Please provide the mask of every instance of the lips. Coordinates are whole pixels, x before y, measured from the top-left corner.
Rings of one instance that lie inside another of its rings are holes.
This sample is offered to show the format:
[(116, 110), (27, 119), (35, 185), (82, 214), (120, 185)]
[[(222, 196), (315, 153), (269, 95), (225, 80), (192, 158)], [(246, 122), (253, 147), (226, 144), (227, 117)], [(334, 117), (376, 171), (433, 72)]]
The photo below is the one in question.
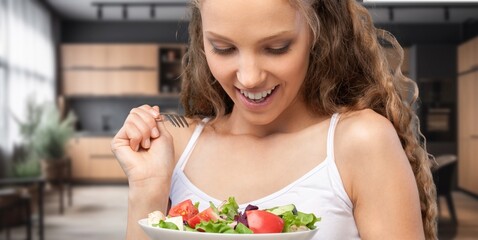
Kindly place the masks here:
[(272, 94), (272, 93), (276, 87), (277, 86), (275, 86), (270, 89), (264, 91), (258, 92), (251, 92), (244, 90), (242, 90), (241, 88), (240, 93), (250, 101), (255, 103), (259, 103), (265, 100), (268, 96)]

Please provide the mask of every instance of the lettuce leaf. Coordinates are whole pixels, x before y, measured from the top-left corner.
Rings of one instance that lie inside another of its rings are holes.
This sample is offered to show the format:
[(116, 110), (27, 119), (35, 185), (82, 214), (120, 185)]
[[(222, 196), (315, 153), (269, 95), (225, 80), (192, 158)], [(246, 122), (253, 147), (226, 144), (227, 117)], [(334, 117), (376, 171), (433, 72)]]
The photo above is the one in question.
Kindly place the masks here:
[(201, 222), (197, 224), (195, 228), (199, 231), (201, 232), (220, 233), (236, 233), (234, 229), (225, 222), (215, 222), (209, 221), (207, 222)]
[(242, 223), (238, 223), (235, 228), (235, 231), (240, 234), (253, 234), (253, 231), (243, 224)]
[(297, 211), (297, 215), (293, 214), (290, 210), (290, 212), (285, 212), (282, 216), (283, 221), (284, 219), (284, 225), (283, 232), (292, 232), (296, 231), (298, 227), (304, 226), (311, 230), (316, 228), (315, 223), (321, 220), (321, 219), (316, 217), (313, 213), (308, 214), (301, 212)]
[(229, 197), (228, 200), (223, 203), (218, 209), (218, 213), (221, 217), (221, 218), (229, 220), (234, 220), (234, 218), (238, 213), (239, 206), (238, 205), (234, 197)]
[(215, 222), (209, 221), (207, 222), (200, 222), (200, 223), (196, 225), (196, 230), (200, 232), (219, 233), (240, 234), (253, 234), (252, 230), (251, 230), (243, 224), (242, 223), (238, 223), (235, 228), (235, 229), (229, 225), (232, 223), (229, 221), (217, 221)]
[(160, 220), (159, 224), (152, 224), (153, 227), (158, 227), (162, 228), (175, 230), (179, 230), (178, 226), (176, 224), (169, 222), (165, 222), (164, 220)]

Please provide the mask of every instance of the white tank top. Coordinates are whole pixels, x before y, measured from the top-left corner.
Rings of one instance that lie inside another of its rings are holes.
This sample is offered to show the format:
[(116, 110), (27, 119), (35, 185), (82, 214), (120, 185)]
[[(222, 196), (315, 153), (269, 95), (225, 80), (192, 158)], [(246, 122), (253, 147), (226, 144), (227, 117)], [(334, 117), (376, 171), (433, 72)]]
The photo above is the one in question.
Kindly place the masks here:
[[(335, 114), (331, 117), (327, 140), (327, 156), (325, 160), (301, 177), (280, 190), (260, 199), (247, 203), (239, 205), (242, 212), (249, 203), (257, 206), (262, 209), (294, 203), (299, 211), (307, 213), (313, 213), (322, 220), (315, 225), (319, 228), (318, 232), (313, 240), (326, 239), (360, 239), (353, 215), (353, 206), (346, 192), (334, 159), (334, 132), (339, 118), (339, 114)], [(193, 184), (184, 173), (184, 169), (187, 162), (208, 119), (205, 120), (198, 124), (178, 162), (174, 170), (172, 178), (170, 197), (172, 206), (173, 206), (186, 199), (190, 199), (194, 202), (199, 202), (200, 210), (207, 208), (211, 200), (217, 207), (224, 199), (215, 199), (204, 192)]]

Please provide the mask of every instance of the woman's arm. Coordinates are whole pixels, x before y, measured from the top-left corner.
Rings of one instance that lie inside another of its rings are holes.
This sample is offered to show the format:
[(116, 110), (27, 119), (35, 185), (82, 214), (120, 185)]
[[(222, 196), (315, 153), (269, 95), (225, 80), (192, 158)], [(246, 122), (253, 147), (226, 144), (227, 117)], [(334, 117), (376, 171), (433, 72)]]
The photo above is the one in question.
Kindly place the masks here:
[(362, 239), (424, 239), (424, 235), (421, 217), (419, 195), (413, 171), (394, 128), (388, 120), (380, 115), (370, 110), (363, 110), (344, 117), (337, 127), (336, 140), (336, 159), (346, 190), (354, 205), (354, 217)]
[(144, 239), (148, 239), (137, 222), (142, 218), (146, 218), (148, 213), (158, 210), (166, 212), (168, 203), (172, 173), (175, 165), (174, 142), (172, 136), (166, 128), (164, 122), (157, 122), (156, 119), (159, 118), (159, 108), (145, 105), (133, 109), (127, 117), (123, 126), (113, 139), (111, 144), (112, 150), (126, 175), (128, 179), (129, 186), (127, 235), (126, 239), (131, 240)]
[(138, 220), (147, 217), (148, 213), (158, 210), (166, 214), (168, 205), (170, 184), (163, 181), (157, 181), (154, 179), (149, 179), (139, 183), (131, 184), (129, 185), (128, 206), (128, 219), (126, 235), (126, 240), (134, 240), (149, 239), (139, 225)]

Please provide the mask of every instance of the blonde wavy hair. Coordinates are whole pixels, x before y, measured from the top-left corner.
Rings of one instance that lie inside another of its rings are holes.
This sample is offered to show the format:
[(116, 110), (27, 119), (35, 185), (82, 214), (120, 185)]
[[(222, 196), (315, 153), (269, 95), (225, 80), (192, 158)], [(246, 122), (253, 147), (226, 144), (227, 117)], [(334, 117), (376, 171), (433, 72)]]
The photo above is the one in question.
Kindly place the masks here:
[[(435, 187), (431, 173), (432, 162), (425, 148), (425, 139), (419, 130), (419, 121), (414, 111), (413, 107), (418, 98), (418, 88), (414, 82), (402, 74), (403, 50), (395, 39), (390, 33), (375, 28), (367, 9), (354, 0), (289, 0), (292, 6), (298, 10), (305, 18), (313, 35), (308, 71), (300, 93), (308, 107), (315, 113), (331, 115), (336, 112), (343, 113), (369, 108), (389, 119), (397, 132), (400, 140), (414, 173), (419, 192), (424, 232), (427, 239), (437, 239), (436, 217), (437, 213)], [(207, 65), (203, 44), (202, 25), (200, 10), (200, 0), (193, 0), (191, 6), (191, 18), (189, 26), (190, 42), (188, 52), (183, 60), (184, 71), (181, 95), (181, 101), (187, 116), (193, 118), (212, 117), (213, 120), (230, 113), (233, 107), (233, 102), (214, 78)], [(392, 58), (399, 59), (398, 64), (388, 60)]]

